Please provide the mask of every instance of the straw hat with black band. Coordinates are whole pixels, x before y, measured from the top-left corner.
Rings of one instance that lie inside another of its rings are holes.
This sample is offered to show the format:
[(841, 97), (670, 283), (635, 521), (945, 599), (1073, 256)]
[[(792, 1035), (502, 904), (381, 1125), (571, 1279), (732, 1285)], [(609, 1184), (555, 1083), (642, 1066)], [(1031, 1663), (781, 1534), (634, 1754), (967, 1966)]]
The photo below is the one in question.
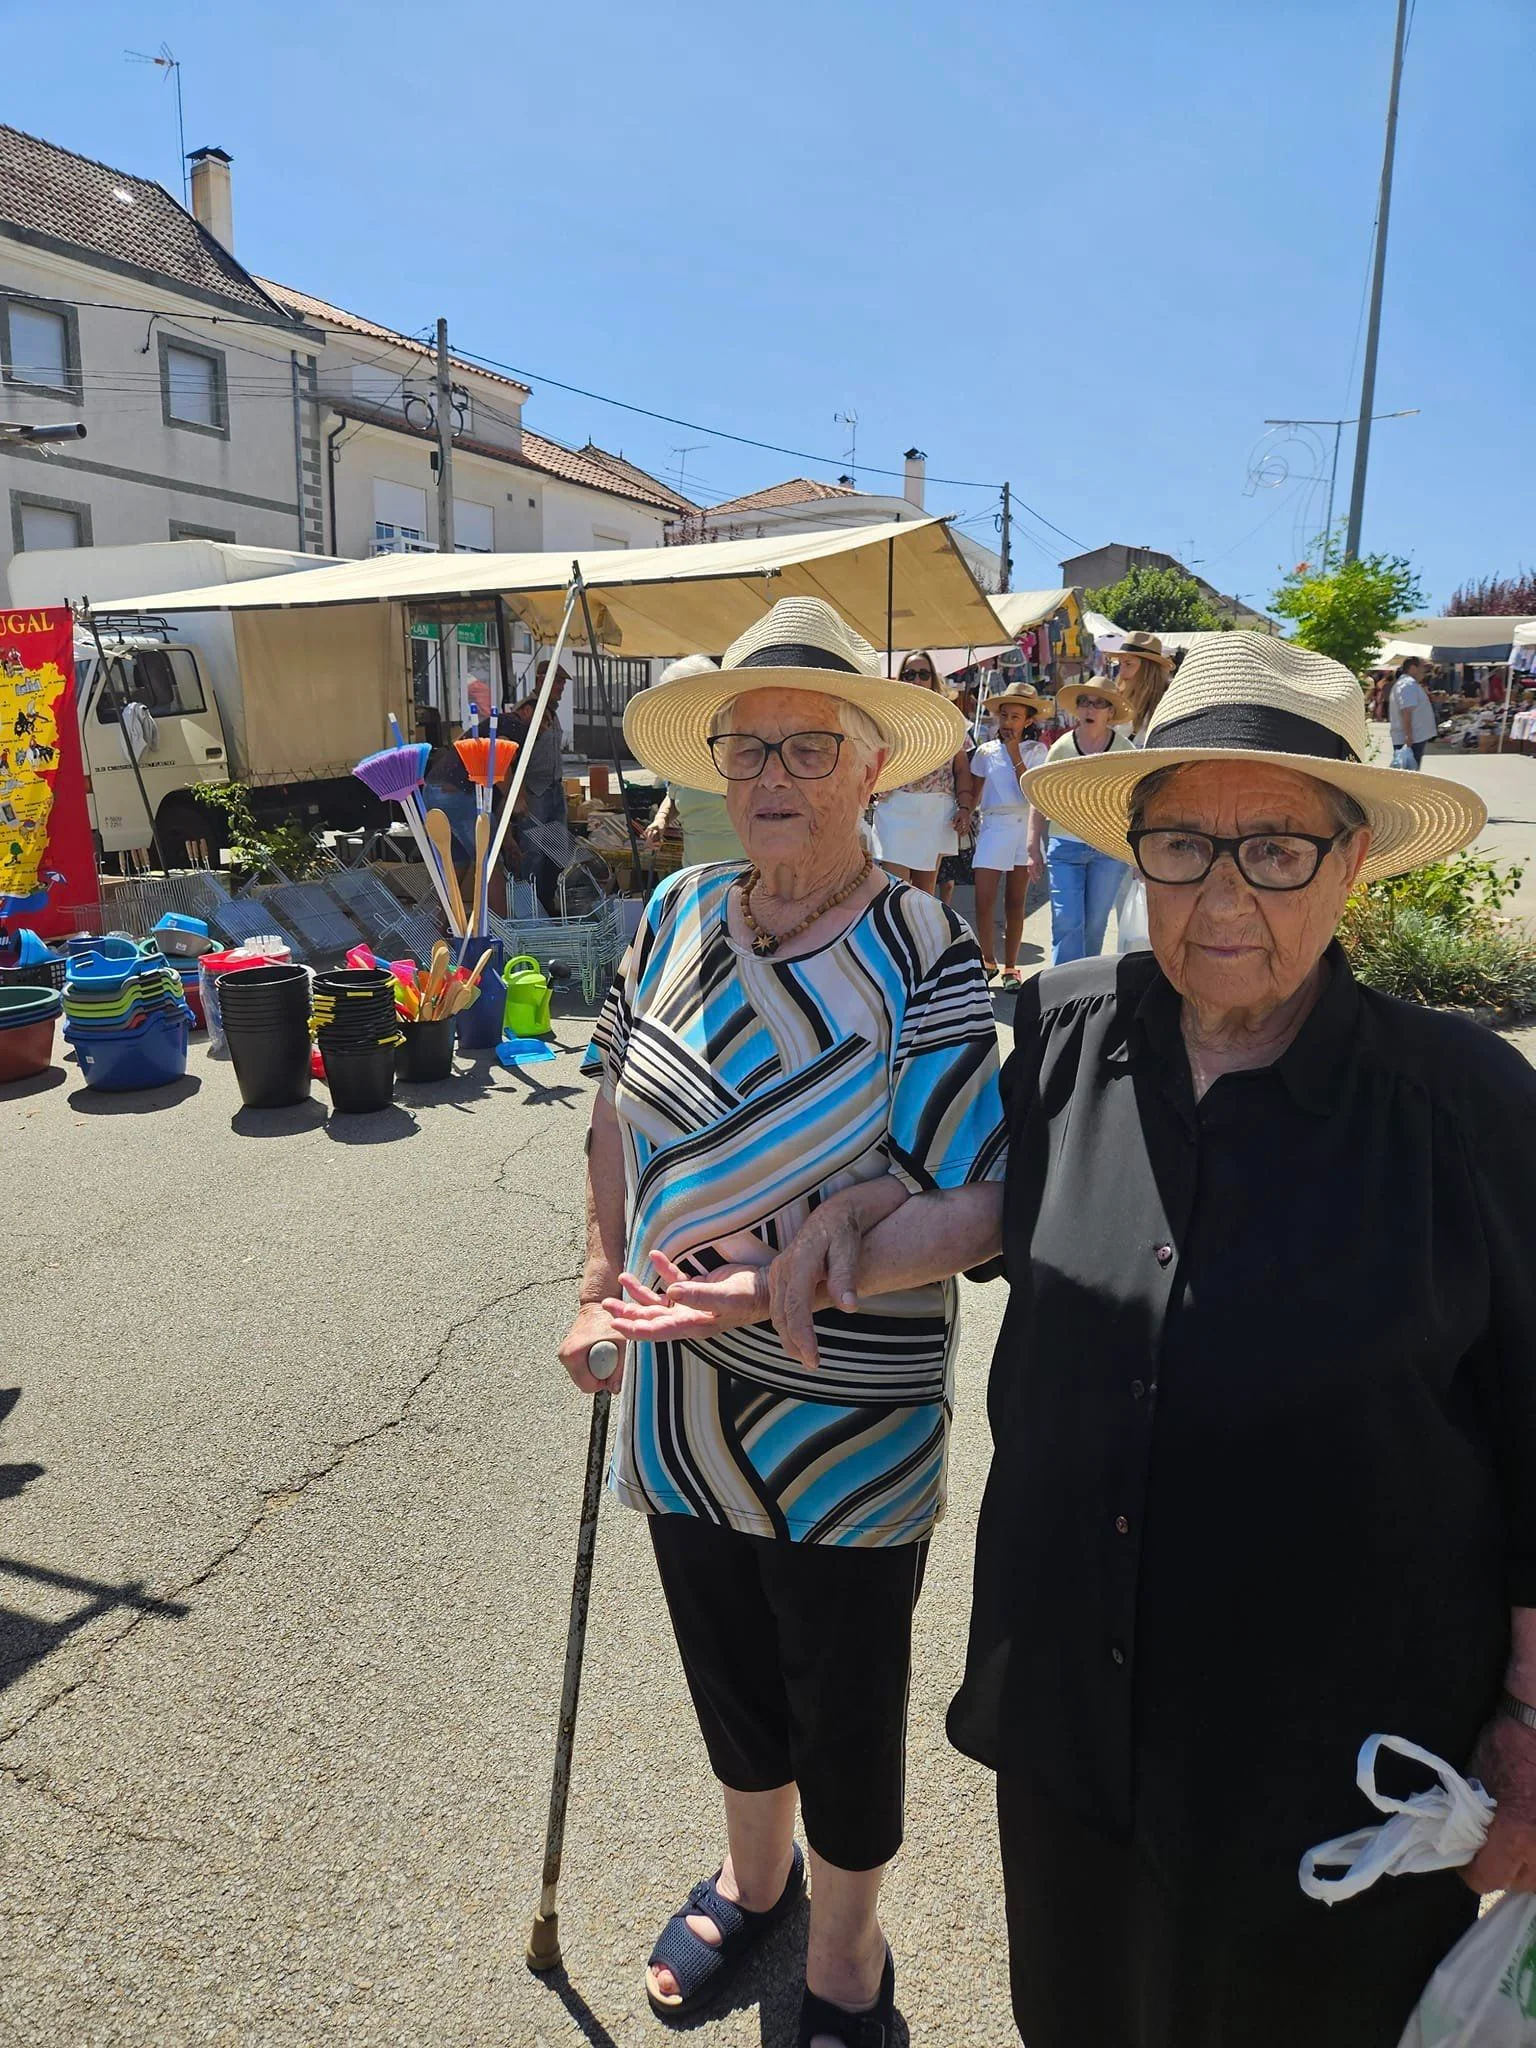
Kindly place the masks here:
[(966, 740), (966, 720), (946, 696), (928, 688), (887, 678), (874, 648), (821, 599), (798, 597), (782, 599), (725, 651), (718, 671), (662, 681), (631, 699), (624, 716), (625, 739), (638, 760), (673, 783), (723, 794), (729, 785), (715, 767), (708, 745), (713, 720), (722, 707), (752, 689), (805, 690), (857, 706), (877, 723), (888, 751), (874, 791), (901, 788), (951, 760)]
[(1166, 668), (1173, 667), (1174, 656), (1164, 652), (1160, 639), (1156, 634), (1145, 631), (1135, 631), (1126, 635), (1122, 645), (1114, 650), (1112, 657), (1117, 663), (1131, 657), (1152, 662)]
[(1486, 807), (1472, 791), (1449, 779), (1367, 764), (1368, 734), (1364, 696), (1355, 677), (1339, 662), (1268, 635), (1236, 630), (1196, 644), (1167, 688), (1141, 750), (1119, 750), (1039, 767), (1021, 778), (1025, 795), (1068, 833), (1123, 861), (1133, 861), (1127, 837), (1135, 785), (1159, 770), (1198, 761), (1252, 760), (1287, 769), (1342, 789), (1364, 809), (1373, 839), (1360, 876), (1367, 881), (1404, 872), (1466, 846), (1486, 824)]
[(986, 700), (988, 710), (994, 710), (1000, 705), (1010, 703), (1023, 703), (1037, 716), (1049, 712), (1051, 708), (1050, 700), (1022, 683), (1015, 682), (1002, 691), (989, 696)]

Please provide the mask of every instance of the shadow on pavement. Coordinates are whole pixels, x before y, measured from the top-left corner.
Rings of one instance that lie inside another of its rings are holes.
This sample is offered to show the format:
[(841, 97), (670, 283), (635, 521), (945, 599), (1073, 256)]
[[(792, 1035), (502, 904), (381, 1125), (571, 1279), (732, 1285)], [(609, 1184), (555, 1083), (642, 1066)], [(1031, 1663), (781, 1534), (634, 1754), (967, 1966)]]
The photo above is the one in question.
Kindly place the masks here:
[(122, 1608), (163, 1618), (184, 1618), (191, 1610), (186, 1604), (158, 1599), (147, 1594), (141, 1582), (107, 1583), (0, 1555), (0, 1573), (35, 1585), (80, 1594), (83, 1603), (61, 1621), (44, 1621), (0, 1605), (0, 1691), (16, 1682), (24, 1673), (92, 1621)]
[(231, 1132), (244, 1137), (267, 1138), (288, 1136), (316, 1130), (326, 1122), (328, 1112), (324, 1103), (317, 1098), (309, 1098), (299, 1103), (276, 1109), (252, 1109), (244, 1106), (230, 1118)]
[(9, 1103), (48, 1092), (67, 1083), (69, 1077), (62, 1067), (50, 1066), (44, 1072), (25, 1079), (0, 1086), (0, 1103)]
[(581, 1994), (572, 1983), (565, 1969), (561, 1968), (539, 1975), (538, 1982), (552, 1991), (565, 2009), (578, 2031), (580, 2038), (592, 2048), (622, 2048), (593, 2012)]
[(78, 1087), (68, 1098), (68, 1106), (77, 1113), (101, 1116), (148, 1113), (184, 1102), (199, 1092), (201, 1085), (200, 1077), (189, 1074), (177, 1079), (149, 1089), (121, 1091), (104, 1091), (85, 1086)]
[(325, 1125), (325, 1135), (336, 1143), (355, 1146), (370, 1146), (390, 1143), (420, 1136), (420, 1126), (408, 1110), (395, 1103), (384, 1109), (356, 1114), (332, 1112)]

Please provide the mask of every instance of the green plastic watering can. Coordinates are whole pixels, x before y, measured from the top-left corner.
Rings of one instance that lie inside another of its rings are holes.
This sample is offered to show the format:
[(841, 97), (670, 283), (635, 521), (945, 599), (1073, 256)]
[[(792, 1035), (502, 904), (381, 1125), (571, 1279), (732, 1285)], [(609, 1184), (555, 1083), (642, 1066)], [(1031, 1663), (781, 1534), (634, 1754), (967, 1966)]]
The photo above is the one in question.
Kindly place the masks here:
[(506, 998), (503, 1017), (503, 1035), (510, 1037), (535, 1038), (549, 1034), (551, 1030), (550, 1007), (551, 991), (547, 980), (536, 959), (527, 955), (515, 957), (506, 964), (503, 975)]

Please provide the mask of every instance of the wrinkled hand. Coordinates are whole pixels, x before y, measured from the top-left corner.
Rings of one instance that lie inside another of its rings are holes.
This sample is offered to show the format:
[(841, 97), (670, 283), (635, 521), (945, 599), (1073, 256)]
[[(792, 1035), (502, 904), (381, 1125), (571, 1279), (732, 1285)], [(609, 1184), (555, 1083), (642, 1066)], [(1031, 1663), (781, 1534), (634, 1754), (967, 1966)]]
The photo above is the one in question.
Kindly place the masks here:
[(1467, 1884), (1479, 1894), (1502, 1890), (1536, 1892), (1536, 1734), (1507, 1716), (1497, 1715), (1485, 1727), (1468, 1766), (1469, 1774), (1479, 1779), (1498, 1805), (1482, 1850), (1461, 1872)]
[[(591, 1395), (603, 1391), (616, 1391), (622, 1383), (625, 1359), (624, 1333), (617, 1328), (603, 1306), (597, 1303), (588, 1303), (581, 1306), (559, 1350), (559, 1358), (573, 1382), (583, 1392)], [(614, 1372), (605, 1380), (596, 1379), (588, 1368), (588, 1354), (592, 1344), (604, 1340), (617, 1343), (620, 1360)]]
[(601, 1305), (617, 1333), (634, 1341), (665, 1342), (705, 1336), (767, 1320), (768, 1299), (766, 1265), (728, 1264), (701, 1278), (689, 1277), (660, 1251), (652, 1251), (652, 1262), (662, 1283), (661, 1292), (647, 1286), (628, 1271), (619, 1276), (624, 1295), (607, 1299)]
[(664, 835), (664, 828), (652, 822), (644, 829), (641, 836), (646, 845), (654, 848), (660, 844)]
[(849, 1312), (857, 1306), (855, 1283), (862, 1242), (862, 1230), (849, 1210), (823, 1207), (814, 1212), (768, 1269), (769, 1314), (786, 1354), (808, 1370), (819, 1370), (820, 1361), (813, 1320), (818, 1295), (824, 1291), (835, 1306)]

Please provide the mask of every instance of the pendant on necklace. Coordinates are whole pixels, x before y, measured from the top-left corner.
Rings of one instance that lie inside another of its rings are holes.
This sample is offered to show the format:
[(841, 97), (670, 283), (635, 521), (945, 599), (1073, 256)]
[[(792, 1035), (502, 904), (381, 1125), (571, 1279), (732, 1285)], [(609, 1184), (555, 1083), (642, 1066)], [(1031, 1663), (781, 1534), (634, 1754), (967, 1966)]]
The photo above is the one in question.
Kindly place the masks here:
[(780, 942), (779, 938), (771, 934), (763, 933), (752, 941), (752, 949), (754, 954), (760, 957), (768, 957), (777, 952)]

